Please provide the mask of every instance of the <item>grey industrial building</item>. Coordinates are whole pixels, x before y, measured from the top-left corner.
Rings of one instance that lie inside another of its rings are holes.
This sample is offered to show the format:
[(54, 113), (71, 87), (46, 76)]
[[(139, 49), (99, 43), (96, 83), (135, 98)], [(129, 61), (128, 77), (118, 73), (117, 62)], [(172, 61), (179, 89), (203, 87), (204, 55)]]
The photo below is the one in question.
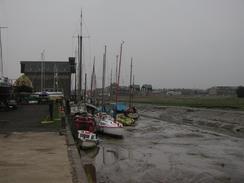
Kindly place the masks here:
[(29, 78), (32, 82), (34, 91), (38, 92), (41, 91), (61, 91), (63, 92), (65, 97), (69, 97), (70, 96), (71, 84), (71, 74), (76, 72), (75, 71), (75, 62), (74, 58), (70, 58), (69, 62), (61, 61), (20, 61), (21, 69), (21, 73), (23, 73), (29, 77)]

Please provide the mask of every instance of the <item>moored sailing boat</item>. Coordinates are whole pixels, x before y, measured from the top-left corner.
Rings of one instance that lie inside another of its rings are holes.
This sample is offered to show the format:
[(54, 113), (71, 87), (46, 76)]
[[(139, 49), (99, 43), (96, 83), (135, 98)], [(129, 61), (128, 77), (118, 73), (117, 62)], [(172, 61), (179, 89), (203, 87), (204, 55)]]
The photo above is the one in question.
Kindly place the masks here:
[(113, 136), (122, 137), (123, 137), (124, 133), (124, 129), (122, 124), (114, 120), (114, 118), (107, 114), (103, 112), (102, 112), (95, 114), (96, 127), (98, 132), (109, 135)]
[(106, 111), (104, 95), (105, 81), (106, 75), (105, 77), (106, 71), (106, 45), (105, 47), (105, 51), (103, 55), (103, 69), (102, 88), (102, 99), (101, 112), (96, 114), (95, 117), (96, 124), (97, 128), (97, 131), (108, 135), (120, 137), (123, 137), (124, 132), (123, 125), (115, 120), (114, 118), (105, 112)]
[(131, 60), (130, 75), (130, 84), (129, 88), (130, 86), (129, 91), (130, 91), (129, 94), (129, 107), (125, 112), (125, 116), (129, 117), (135, 120), (136, 120), (140, 117), (139, 116), (137, 109), (136, 109), (134, 105), (133, 107), (133, 102), (134, 86), (134, 76), (133, 79), (133, 86), (132, 83), (132, 69), (133, 63), (132, 65), (133, 59), (132, 57)]

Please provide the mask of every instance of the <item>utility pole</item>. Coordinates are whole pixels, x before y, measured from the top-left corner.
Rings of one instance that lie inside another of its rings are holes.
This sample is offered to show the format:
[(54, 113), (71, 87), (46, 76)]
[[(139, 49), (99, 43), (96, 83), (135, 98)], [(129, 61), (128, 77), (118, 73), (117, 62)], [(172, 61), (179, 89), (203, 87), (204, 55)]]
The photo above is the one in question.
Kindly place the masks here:
[(1, 66), (0, 64), (1, 69), (0, 71), (0, 75), (2, 78), (4, 74), (3, 63), (3, 55), (2, 46), (1, 33), (1, 29), (9, 28), (7, 27), (0, 27), (0, 60), (1, 58), (0, 62)]

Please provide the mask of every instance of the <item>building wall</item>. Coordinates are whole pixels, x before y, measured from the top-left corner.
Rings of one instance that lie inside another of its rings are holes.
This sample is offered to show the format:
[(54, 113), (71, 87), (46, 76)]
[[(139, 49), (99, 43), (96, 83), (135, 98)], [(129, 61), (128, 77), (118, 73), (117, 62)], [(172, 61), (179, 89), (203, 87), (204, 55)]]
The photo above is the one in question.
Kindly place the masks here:
[(64, 97), (69, 97), (70, 95), (71, 83), (71, 77), (70, 66), (69, 62), (52, 62), (50, 61), (46, 62), (45, 60), (45, 67), (40, 63), (42, 62), (26, 61), (22, 61), (21, 64), (21, 72), (27, 75), (32, 82), (34, 91), (41, 91), (41, 78), (42, 72), (40, 71), (43, 71), (43, 90), (48, 91), (60, 91), (64, 92)]
[(209, 95), (215, 95), (230, 96), (236, 96), (236, 91), (237, 87), (227, 86), (218, 86), (210, 88), (208, 90)]
[[(45, 79), (43, 82), (43, 86), (45, 91), (63, 91), (65, 96), (69, 96), (70, 94), (70, 79), (71, 81), (70, 75), (66, 74), (59, 74), (57, 78), (55, 80), (54, 78), (54, 74), (47, 73), (49, 74), (45, 74)], [(25, 73), (29, 78), (32, 82), (34, 91), (41, 91), (41, 78), (40, 74), (32, 73)]]

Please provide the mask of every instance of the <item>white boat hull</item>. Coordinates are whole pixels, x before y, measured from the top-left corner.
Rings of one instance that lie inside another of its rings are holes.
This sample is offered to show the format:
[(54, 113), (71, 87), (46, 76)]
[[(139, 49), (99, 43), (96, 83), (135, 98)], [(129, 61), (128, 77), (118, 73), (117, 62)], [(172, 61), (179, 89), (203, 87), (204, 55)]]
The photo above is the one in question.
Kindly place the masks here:
[(124, 129), (121, 127), (112, 127), (100, 126), (98, 130), (100, 132), (108, 135), (117, 136), (123, 136), (124, 134)]

